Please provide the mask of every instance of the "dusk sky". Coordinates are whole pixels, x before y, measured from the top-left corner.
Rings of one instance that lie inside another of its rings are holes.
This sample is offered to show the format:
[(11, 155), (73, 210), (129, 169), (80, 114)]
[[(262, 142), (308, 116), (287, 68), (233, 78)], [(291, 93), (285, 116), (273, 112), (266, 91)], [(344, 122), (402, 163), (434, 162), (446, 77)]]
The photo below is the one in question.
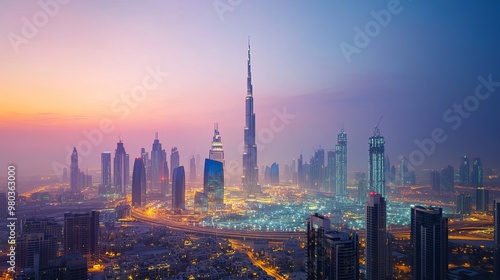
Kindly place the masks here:
[[(139, 155), (142, 146), (150, 153), (155, 131), (169, 156), (171, 147), (178, 147), (183, 165), (193, 153), (207, 158), (213, 134), (213, 123), (218, 122), (227, 161), (241, 163), (246, 88), (247, 38), (251, 39), (253, 93), (257, 123), (258, 166), (288, 163), (302, 153), (306, 161), (320, 145), (327, 150), (335, 147), (337, 134), (344, 128), (348, 138), (348, 171), (366, 170), (368, 163), (368, 141), (381, 115), (380, 130), (386, 141), (386, 152), (393, 164), (401, 156), (414, 156), (415, 169), (442, 168), (449, 164), (457, 167), (461, 156), (481, 157), (484, 167), (500, 168), (500, 17), (500, 1), (459, 1), (449, 2), (419, 1), (294, 1), (254, 1), (246, 0), (194, 1), (66, 0), (14, 1), (0, 0), (0, 166), (17, 163), (19, 175), (55, 174), (54, 166), (69, 165), (69, 150), (76, 146), (80, 151), (80, 169), (99, 168), (101, 151), (113, 151), (120, 136), (131, 159)], [(440, 141), (428, 155), (414, 143), (431, 137), (435, 129), (441, 131)], [(101, 130), (102, 140), (89, 141), (85, 132)], [(464, 113), (454, 112), (454, 104), (462, 104)], [(149, 88), (138, 98), (131, 97), (144, 87)], [(356, 51), (346, 56), (341, 46), (348, 49)], [(421, 162), (416, 161), (418, 155), (425, 155)], [(106, 122), (104, 132), (99, 125)]]

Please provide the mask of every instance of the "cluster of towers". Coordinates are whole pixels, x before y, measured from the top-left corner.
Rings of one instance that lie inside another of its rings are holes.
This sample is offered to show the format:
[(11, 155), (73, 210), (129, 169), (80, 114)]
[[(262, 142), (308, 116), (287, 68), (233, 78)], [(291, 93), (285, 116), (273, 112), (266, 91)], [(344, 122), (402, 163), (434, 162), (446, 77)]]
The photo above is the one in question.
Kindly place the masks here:
[[(358, 186), (368, 192), (365, 196), (365, 268), (365, 279), (391, 279), (392, 270), (390, 261), (391, 249), (387, 231), (387, 212), (385, 168), (385, 141), (377, 126), (374, 133), (369, 139), (369, 166), (367, 180), (368, 187)], [(359, 250), (358, 233), (352, 230), (338, 227), (333, 227), (328, 216), (324, 216), (316, 213), (307, 220), (307, 269), (308, 279), (359, 279), (360, 275), (359, 262)], [(448, 220), (442, 216), (442, 208), (415, 206), (411, 208), (411, 228), (410, 239), (412, 251), (412, 269), (413, 279), (446, 279), (447, 268)]]
[(312, 189), (333, 193), (341, 200), (345, 199), (347, 192), (347, 134), (343, 128), (337, 137), (337, 144), (335, 145), (335, 149), (326, 153), (326, 166), (325, 163), (325, 150), (321, 148), (315, 150), (314, 154), (308, 163), (304, 162), (302, 155), (300, 155), (298, 159), (297, 176), (297, 182), (299, 186)]
[[(87, 279), (88, 265), (99, 263), (100, 252), (99, 247), (99, 211), (87, 211), (85, 212), (69, 212), (64, 214), (64, 222), (62, 226), (54, 217), (34, 218), (29, 218), (23, 221), (20, 233), (16, 241), (17, 249), (16, 270), (25, 277), (20, 279), (69, 279), (82, 280)], [(58, 244), (62, 244), (63, 248), (62, 255), (58, 257)]]

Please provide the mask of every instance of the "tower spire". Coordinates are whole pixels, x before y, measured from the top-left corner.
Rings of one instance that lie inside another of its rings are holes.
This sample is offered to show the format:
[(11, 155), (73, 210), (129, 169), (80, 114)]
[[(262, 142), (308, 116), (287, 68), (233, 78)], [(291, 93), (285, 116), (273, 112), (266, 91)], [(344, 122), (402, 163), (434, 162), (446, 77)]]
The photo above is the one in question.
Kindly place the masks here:
[(250, 42), (250, 35), (248, 38), (248, 52), (247, 71), (247, 95), (248, 95), (252, 96), (253, 94), (252, 84), (251, 81), (251, 61)]

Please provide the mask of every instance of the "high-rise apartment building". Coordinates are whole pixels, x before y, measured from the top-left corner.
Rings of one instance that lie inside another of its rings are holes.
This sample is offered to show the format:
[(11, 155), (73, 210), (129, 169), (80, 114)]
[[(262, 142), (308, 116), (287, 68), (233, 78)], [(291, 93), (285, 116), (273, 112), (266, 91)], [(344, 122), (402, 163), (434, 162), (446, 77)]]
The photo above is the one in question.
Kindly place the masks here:
[(385, 142), (384, 137), (380, 135), (380, 131), (377, 127), (373, 136), (369, 138), (369, 165), (368, 176), (369, 190), (377, 193), (385, 197), (385, 167), (384, 163), (385, 155)]
[(366, 220), (365, 224), (366, 242), (365, 252), (366, 258), (366, 280), (381, 280), (390, 279), (390, 273), (388, 245), (386, 227), (387, 220), (386, 207), (386, 203), (384, 197), (372, 191), (368, 196), (368, 198), (365, 206)]
[(64, 214), (64, 253), (67, 254), (70, 252), (80, 252), (87, 260), (88, 264), (95, 263), (99, 257), (99, 211), (90, 211), (83, 213), (74, 213), (70, 212)]
[(338, 141), (335, 147), (335, 164), (336, 172), (335, 170), (336, 184), (335, 182), (336, 190), (336, 196), (342, 199), (345, 199), (347, 192), (347, 135), (343, 129), (338, 135)]
[(141, 157), (137, 157), (134, 162), (132, 180), (132, 207), (144, 207), (146, 204), (146, 188), (147, 190), (146, 181), (146, 172), (143, 160)]
[(120, 139), (115, 150), (114, 163), (114, 182), (115, 190), (117, 194), (122, 194), (122, 195), (126, 194), (126, 189), (129, 184), (129, 171), (130, 173), (129, 164), (129, 155), (126, 153), (123, 142)]
[(358, 234), (350, 230), (343, 230), (339, 231), (331, 229), (331, 222), (329, 218), (316, 213), (306, 221), (307, 227), (307, 279), (311, 280), (328, 279), (336, 279), (355, 280), (359, 279), (359, 256), (358, 251), (359, 247), (358, 240)]
[(173, 170), (172, 183), (172, 208), (175, 210), (180, 210), (185, 209), (185, 175), (184, 166), (179, 166)]
[(415, 206), (411, 208), (411, 227), (410, 240), (413, 251), (412, 274), (414, 280), (427, 279), (446, 279), (448, 265), (447, 261), (448, 235), (448, 227), (447, 218), (442, 217), (442, 208), (425, 207), (419, 206)]

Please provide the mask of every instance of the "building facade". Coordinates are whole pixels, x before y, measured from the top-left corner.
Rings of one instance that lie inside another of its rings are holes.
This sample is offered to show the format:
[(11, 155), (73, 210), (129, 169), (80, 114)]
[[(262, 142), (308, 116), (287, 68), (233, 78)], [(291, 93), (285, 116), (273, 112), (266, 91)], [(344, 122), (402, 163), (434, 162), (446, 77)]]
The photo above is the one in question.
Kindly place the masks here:
[(386, 227), (387, 220), (386, 207), (386, 203), (384, 197), (372, 191), (368, 196), (368, 198), (365, 206), (366, 220), (365, 224), (366, 242), (365, 252), (366, 258), (366, 280), (381, 280), (390, 279), (390, 272), (388, 259), (390, 255), (388, 251), (388, 245)]
[(172, 183), (172, 208), (175, 210), (181, 210), (185, 209), (185, 173), (184, 166), (179, 166), (173, 170)]
[(419, 206), (415, 206), (411, 208), (411, 223), (410, 242), (413, 249), (412, 274), (414, 280), (427, 279), (446, 279), (448, 264), (447, 260), (448, 248), (448, 225), (447, 218), (442, 217), (442, 208), (425, 207)]
[(146, 192), (147, 188), (146, 177), (146, 171), (144, 163), (142, 157), (137, 157), (134, 162), (133, 172), (132, 179), (132, 207), (144, 207), (146, 204)]
[(385, 155), (385, 142), (384, 137), (380, 136), (380, 132), (377, 127), (375, 131), (375, 135), (369, 138), (369, 167), (368, 174), (369, 192), (375, 192), (385, 197), (385, 167), (384, 163)]

